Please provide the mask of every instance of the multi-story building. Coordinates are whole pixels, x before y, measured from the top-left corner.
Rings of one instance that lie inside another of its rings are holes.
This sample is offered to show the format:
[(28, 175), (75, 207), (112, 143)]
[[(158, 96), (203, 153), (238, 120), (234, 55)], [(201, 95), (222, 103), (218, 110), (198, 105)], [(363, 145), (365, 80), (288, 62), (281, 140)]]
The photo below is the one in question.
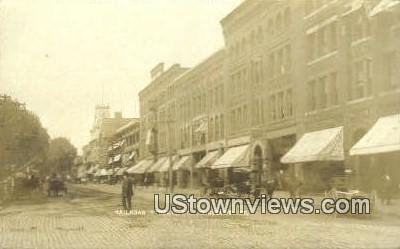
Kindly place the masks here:
[[(298, 93), (300, 112), (298, 121), (299, 131), (298, 135), (314, 131), (321, 131), (329, 128), (342, 127), (341, 149), (343, 156), (339, 163), (331, 163), (320, 169), (325, 172), (346, 168), (353, 171), (357, 177), (361, 177), (361, 185), (369, 185), (373, 172), (370, 157), (350, 157), (348, 151), (372, 126), (378, 118), (400, 112), (399, 84), (392, 83), (393, 71), (386, 72), (387, 68), (393, 68), (398, 61), (396, 57), (399, 49), (392, 45), (400, 42), (399, 36), (394, 33), (400, 22), (395, 12), (388, 12), (380, 5), (386, 1), (305, 1), (303, 23), (305, 34), (298, 42), (305, 48), (306, 54), (303, 62), (297, 65), (304, 74), (299, 76), (299, 85), (301, 89)], [(322, 175), (320, 181), (326, 181)], [(304, 166), (302, 172), (307, 172)], [(315, 177), (314, 173), (309, 179)], [(373, 12), (379, 12), (376, 16)]]
[(301, 31), (301, 23), (295, 21), (300, 17), (297, 10), (301, 5), (299, 1), (245, 1), (221, 21), (226, 45), (228, 53), (227, 58), (227, 80), (228, 96), (227, 112), (228, 122), (227, 147), (237, 148), (242, 147), (242, 157), (247, 161), (242, 163), (251, 165), (254, 183), (259, 182), (263, 168), (280, 169), (280, 156), (294, 143), (296, 131), (296, 116), (295, 103), (296, 81), (299, 73), (294, 66), (300, 56), (297, 40)]
[(124, 125), (125, 125), (131, 121), (131, 119), (122, 117), (122, 113), (118, 112), (115, 112), (114, 117), (110, 117), (109, 110), (109, 106), (96, 106), (95, 117), (93, 127), (91, 130), (91, 139), (89, 143), (83, 147), (83, 159), (86, 164), (92, 165), (97, 165), (101, 168), (106, 168), (108, 164), (108, 147), (112, 140), (114, 132), (119, 128)]
[(114, 169), (115, 172), (118, 167), (118, 169), (130, 167), (134, 165), (137, 161), (139, 156), (140, 127), (140, 122), (138, 118), (133, 118), (130, 122), (122, 126), (115, 131), (108, 147), (108, 164), (110, 168)]
[(349, 150), (373, 125), (379, 117), (400, 113), (399, 92), (399, 40), (399, 3), (388, 0), (361, 0), (256, 1), (246, 0), (221, 20), (225, 42), (225, 47), (188, 71), (176, 65), (164, 73), (160, 65), (151, 72), (158, 75), (140, 94), (142, 124), (141, 141), (142, 157), (147, 158), (150, 151), (159, 157), (168, 155), (168, 150), (180, 158), (191, 157), (191, 176), (197, 173), (193, 165), (211, 157), (205, 155), (218, 150), (220, 158), (212, 163), (212, 168), (221, 170), (228, 182), (233, 168), (246, 166), (252, 173), (252, 182), (256, 185), (260, 182), (262, 173), (265, 169), (270, 175), (274, 172), (284, 171), (314, 185), (328, 180), (328, 176), (352, 171), (366, 182), (363, 168), (374, 167), (374, 157), (349, 156)]

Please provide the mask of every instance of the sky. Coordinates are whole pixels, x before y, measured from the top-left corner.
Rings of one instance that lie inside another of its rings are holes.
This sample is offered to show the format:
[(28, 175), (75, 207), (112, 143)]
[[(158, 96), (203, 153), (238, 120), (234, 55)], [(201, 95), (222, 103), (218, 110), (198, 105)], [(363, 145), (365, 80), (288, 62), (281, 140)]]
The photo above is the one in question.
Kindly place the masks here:
[(110, 104), (112, 111), (122, 111), (124, 117), (138, 117), (139, 113), (138, 92), (150, 82), (150, 70), (160, 62), (164, 62), (167, 67), (175, 63), (190, 67), (200, 62), (224, 45), (222, 31), (219, 21), (240, 4), (241, 0), (34, 0), (0, 0), (0, 94), (6, 94), (26, 104), (28, 108), (36, 113), (52, 138), (62, 136), (66, 137), (79, 149), (90, 140), (89, 131), (93, 122), (95, 104)]

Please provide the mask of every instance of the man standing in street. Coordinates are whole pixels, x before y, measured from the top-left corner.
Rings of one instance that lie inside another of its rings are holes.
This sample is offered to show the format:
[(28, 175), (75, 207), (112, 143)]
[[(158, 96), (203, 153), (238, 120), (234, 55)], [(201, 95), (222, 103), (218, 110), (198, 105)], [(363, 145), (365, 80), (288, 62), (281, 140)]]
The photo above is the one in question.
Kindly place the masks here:
[(126, 171), (123, 173), (122, 188), (122, 202), (124, 210), (131, 210), (131, 203), (132, 197), (134, 193), (133, 188), (134, 187), (133, 183), (133, 179), (130, 177), (129, 176), (127, 172)]

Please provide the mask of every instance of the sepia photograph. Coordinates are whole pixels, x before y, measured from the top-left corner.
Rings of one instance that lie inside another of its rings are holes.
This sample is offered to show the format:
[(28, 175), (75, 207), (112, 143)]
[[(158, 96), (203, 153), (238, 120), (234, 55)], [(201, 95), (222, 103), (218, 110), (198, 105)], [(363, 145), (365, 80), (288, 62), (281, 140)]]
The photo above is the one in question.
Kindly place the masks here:
[(248, 248), (317, 249), (321, 248), (390, 249), (400, 248), (400, 0), (0, 0), (0, 249)]

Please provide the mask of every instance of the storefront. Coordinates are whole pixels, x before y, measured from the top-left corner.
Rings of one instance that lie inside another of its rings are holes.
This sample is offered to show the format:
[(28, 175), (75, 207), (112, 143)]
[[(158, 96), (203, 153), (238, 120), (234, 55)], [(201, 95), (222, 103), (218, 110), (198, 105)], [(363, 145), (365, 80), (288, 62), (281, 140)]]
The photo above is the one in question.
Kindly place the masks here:
[[(147, 172), (150, 167), (152, 167), (153, 163), (153, 160), (147, 159), (146, 160), (142, 160), (140, 161), (135, 165), (126, 170), (127, 173), (130, 174), (134, 175), (134, 176), (137, 181), (137, 183), (141, 183), (145, 184), (148, 182), (152, 182), (154, 180), (153, 179), (149, 177), (152, 175), (148, 175)], [(145, 178), (147, 182), (145, 183)]]
[[(371, 166), (369, 170), (374, 174), (368, 174), (374, 176), (369, 179), (373, 188), (379, 188), (384, 177), (388, 175), (394, 186), (400, 182), (400, 167), (398, 166), (400, 159), (400, 114), (397, 114), (379, 118), (369, 131), (350, 149), (350, 155), (355, 157), (371, 159)], [(360, 165), (360, 171), (363, 171), (362, 165)]]
[(334, 177), (339, 176), (344, 174), (344, 160), (343, 137), (343, 127), (336, 127), (328, 129), (305, 133), (296, 143), (281, 159), (281, 163), (288, 164), (292, 167), (300, 166), (300, 174), (297, 174), (303, 184), (303, 191), (315, 191), (319, 192), (329, 190), (332, 188)]
[(211, 169), (218, 170), (218, 174), (223, 180), (225, 185), (233, 183), (236, 183), (249, 180), (251, 170), (250, 163), (250, 144), (246, 144), (244, 145), (240, 145), (228, 148), (224, 154), (219, 158), (211, 165)]

